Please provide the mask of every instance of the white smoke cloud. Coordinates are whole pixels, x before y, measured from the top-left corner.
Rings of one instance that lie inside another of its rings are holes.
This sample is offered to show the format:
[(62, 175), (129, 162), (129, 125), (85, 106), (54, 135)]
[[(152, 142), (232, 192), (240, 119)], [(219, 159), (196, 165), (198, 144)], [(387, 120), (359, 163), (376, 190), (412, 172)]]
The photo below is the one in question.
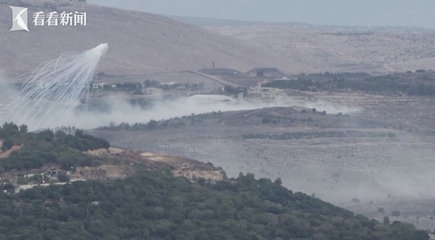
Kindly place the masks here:
[[(129, 102), (127, 98), (118, 97), (105, 100), (110, 107), (109, 112), (102, 112), (90, 111), (83, 113), (71, 113), (63, 121), (57, 123), (66, 126), (74, 126), (78, 128), (90, 129), (102, 126), (107, 126), (112, 122), (119, 123), (123, 122), (128, 123), (144, 123), (153, 120), (162, 120), (176, 117), (187, 116), (194, 114), (208, 113), (208, 112), (249, 110), (270, 107), (281, 107), (300, 106), (322, 110), (332, 113), (355, 113), (360, 111), (360, 109), (352, 108), (335, 104), (328, 104), (325, 102), (306, 102), (284, 101), (279, 101), (267, 103), (265, 102), (252, 102), (240, 101), (220, 102), (219, 100), (224, 96), (209, 96), (203, 95), (201, 96), (195, 96), (187, 98), (182, 98), (176, 101), (167, 102), (163, 101), (155, 101), (153, 105), (150, 109), (144, 110), (139, 107), (132, 106)], [(214, 97), (219, 101), (213, 101)]]
[(87, 129), (108, 125), (112, 122), (125, 122), (129, 123), (146, 122), (152, 120), (161, 120), (170, 118), (216, 111), (229, 111), (246, 110), (270, 107), (302, 106), (332, 113), (357, 113), (359, 109), (319, 101), (315, 102), (280, 100), (272, 103), (260, 102), (235, 101), (229, 97), (223, 96), (195, 96), (173, 102), (156, 101), (151, 109), (143, 110), (128, 103), (128, 99), (120, 97), (116, 98), (102, 98), (111, 107), (109, 112), (87, 111), (79, 112), (75, 110), (78, 106), (86, 110), (87, 104), (80, 106), (80, 101), (88, 101), (90, 83), (94, 80), (95, 69), (99, 61), (108, 48), (107, 44), (101, 44), (95, 48), (83, 53), (64, 53), (58, 59), (52, 60), (38, 67), (24, 82), (18, 92), (14, 83), (21, 80), (5, 81), (1, 86), (2, 91), (0, 121), (12, 121), (18, 124), (27, 124), (30, 130), (36, 130), (42, 128), (54, 128), (60, 126), (68, 126)]
[(48, 128), (55, 124), (63, 123), (75, 109), (80, 100), (87, 101), (89, 96), (89, 86), (94, 79), (95, 69), (100, 59), (105, 53), (107, 49), (107, 44), (101, 44), (95, 48), (80, 54), (72, 53), (64, 53), (57, 59), (49, 61), (39, 66), (24, 82), (16, 94), (17, 90), (14, 90), (14, 84), (22, 82), (18, 79), (10, 81), (4, 81), (2, 85), (2, 101), (5, 106), (3, 108), (0, 120), (13, 121), (19, 124), (28, 124), (30, 129)]

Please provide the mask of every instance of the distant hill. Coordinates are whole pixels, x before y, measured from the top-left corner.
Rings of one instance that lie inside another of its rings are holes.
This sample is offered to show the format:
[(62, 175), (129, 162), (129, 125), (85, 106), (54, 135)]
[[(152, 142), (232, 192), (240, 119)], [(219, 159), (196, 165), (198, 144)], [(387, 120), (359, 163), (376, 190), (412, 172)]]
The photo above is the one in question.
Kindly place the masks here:
[(234, 37), (273, 53), (278, 54), (292, 61), (296, 61), (312, 68), (317, 72), (347, 72), (355, 72), (362, 71), (372, 73), (384, 73), (396, 71), (403, 72), (410, 70), (425, 69), (432, 69), (435, 63), (435, 53), (431, 50), (433, 46), (435, 29), (431, 29), (415, 27), (369, 26), (348, 26), (318, 25), (296, 22), (271, 22), (249, 21), (203, 18), (166, 15), (168, 17), (178, 21), (190, 24), (225, 35)]
[(90, 49), (101, 43), (109, 43), (109, 49), (98, 70), (113, 74), (120, 74), (124, 75), (163, 72), (173, 72), (185, 70), (196, 70), (204, 68), (210, 68), (214, 62), (216, 67), (236, 69), (242, 71), (247, 71), (256, 67), (275, 67), (287, 73), (293, 73), (310, 72), (309, 68), (304, 67), (295, 62), (252, 46), (242, 41), (215, 33), (203, 29), (154, 14), (103, 7), (78, 2), (61, 4), (56, 1), (30, 1), (34, 6), (29, 8), (29, 25), (32, 21), (31, 14), (37, 11), (49, 12), (54, 11), (78, 11), (87, 13), (87, 26), (73, 27), (39, 27), (29, 26), (29, 31), (8, 32), (11, 26), (11, 12), (8, 6), (22, 1), (0, 1), (0, 69), (14, 76), (20, 73), (31, 71), (43, 62), (56, 58), (65, 51), (82, 51)]
[(337, 27), (303, 25), (267, 24), (262, 24), (246, 26), (213, 26), (204, 28), (230, 37), (234, 37), (273, 53), (278, 54), (292, 61), (296, 61), (312, 68), (317, 72), (365, 72), (372, 73), (405, 72), (409, 70), (426, 69), (432, 69), (435, 63), (435, 52), (433, 48), (435, 37), (433, 30), (414, 28), (399, 28)]
[(237, 27), (248, 26), (265, 25), (284, 26), (296, 28), (318, 30), (331, 30), (354, 31), (361, 31), (384, 32), (421, 32), (434, 33), (435, 29), (430, 29), (419, 27), (415, 27), (383, 26), (353, 26), (325, 25), (320, 25), (312, 24), (301, 22), (276, 22), (254, 21), (235, 20), (225, 19), (206, 18), (196, 17), (177, 16), (171, 15), (162, 15), (164, 16), (178, 21), (197, 26), (202, 27), (221, 27), (228, 26)]

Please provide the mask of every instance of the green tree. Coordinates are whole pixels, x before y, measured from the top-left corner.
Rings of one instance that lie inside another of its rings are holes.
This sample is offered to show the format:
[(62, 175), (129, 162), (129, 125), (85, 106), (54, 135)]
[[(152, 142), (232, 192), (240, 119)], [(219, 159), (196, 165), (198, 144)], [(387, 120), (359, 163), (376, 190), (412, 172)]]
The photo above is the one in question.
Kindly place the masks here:
[(384, 216), (383, 220), (383, 224), (389, 226), (390, 225), (390, 221), (388, 216)]
[(158, 124), (157, 121), (153, 120), (150, 120), (147, 125), (148, 129), (152, 129), (150, 130), (157, 128)]
[(277, 185), (281, 186), (282, 185), (282, 181), (280, 177), (278, 177), (274, 182), (275, 185)]
[(23, 126), (22, 124), (19, 128), (19, 132), (23, 134), (26, 134), (28, 131), (28, 126), (23, 124)]
[(0, 138), (10, 138), (18, 134), (18, 126), (11, 122), (12, 123), (7, 123), (5, 122), (0, 130)]
[(10, 193), (11, 193), (15, 192), (15, 188), (12, 184), (8, 183), (9, 184), (4, 185), (4, 190), (5, 190)]
[(57, 177), (59, 182), (69, 182), (70, 179), (68, 175), (67, 174), (59, 173)]
[(10, 139), (6, 139), (2, 144), (2, 148), (1, 146), (2, 151), (5, 151), (10, 149), (14, 145), (14, 141)]

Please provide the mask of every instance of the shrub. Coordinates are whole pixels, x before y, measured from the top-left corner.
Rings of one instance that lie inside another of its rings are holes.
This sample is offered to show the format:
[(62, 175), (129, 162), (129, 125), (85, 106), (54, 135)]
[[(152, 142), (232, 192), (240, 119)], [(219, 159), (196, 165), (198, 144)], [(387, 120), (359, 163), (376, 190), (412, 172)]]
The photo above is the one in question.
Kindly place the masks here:
[(2, 151), (5, 151), (11, 149), (14, 144), (13, 140), (9, 139), (6, 139), (2, 144), (2, 148), (1, 146)]
[(4, 186), (4, 190), (6, 190), (8, 192), (14, 192), (15, 191), (15, 187), (11, 184), (9, 183), (5, 185)]
[(384, 216), (383, 220), (383, 224), (389, 226), (390, 224), (390, 220), (389, 220), (388, 216)]

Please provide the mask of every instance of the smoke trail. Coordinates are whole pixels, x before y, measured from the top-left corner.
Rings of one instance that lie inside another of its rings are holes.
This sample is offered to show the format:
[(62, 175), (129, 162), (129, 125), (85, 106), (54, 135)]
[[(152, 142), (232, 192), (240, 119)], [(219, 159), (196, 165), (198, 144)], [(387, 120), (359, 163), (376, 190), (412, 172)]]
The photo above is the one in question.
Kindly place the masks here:
[[(64, 53), (57, 59), (49, 61), (39, 66), (24, 82), (19, 88), (18, 94), (14, 94), (14, 98), (9, 96), (8, 112), (7, 115), (3, 114), (3, 118), (9, 121), (13, 121), (19, 124), (28, 124), (30, 129), (36, 130), (55, 126), (67, 119), (71, 117), (81, 100), (85, 102), (85, 112), (89, 97), (90, 89), (90, 85), (93, 81), (96, 67), (100, 59), (105, 53), (108, 47), (108, 44), (101, 44), (96, 47), (81, 54), (73, 53)], [(14, 80), (15, 84), (21, 80)], [(12, 91), (10, 85), (8, 91)]]

